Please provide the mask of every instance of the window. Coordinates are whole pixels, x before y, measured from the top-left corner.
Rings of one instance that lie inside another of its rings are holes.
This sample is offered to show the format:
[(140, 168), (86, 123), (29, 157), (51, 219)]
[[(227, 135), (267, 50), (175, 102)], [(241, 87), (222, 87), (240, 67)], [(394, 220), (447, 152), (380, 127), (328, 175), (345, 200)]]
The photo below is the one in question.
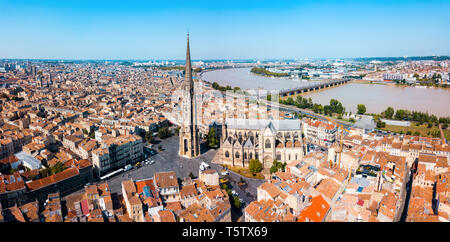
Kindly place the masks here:
[(184, 141), (184, 152), (187, 153), (188, 151), (188, 141), (186, 138)]
[(239, 152), (236, 152), (235, 155), (236, 158), (239, 158), (240, 156)]
[(271, 143), (269, 139), (266, 139), (265, 144), (265, 148), (271, 148)]
[(229, 152), (227, 150), (225, 153), (225, 157), (228, 158), (229, 158)]

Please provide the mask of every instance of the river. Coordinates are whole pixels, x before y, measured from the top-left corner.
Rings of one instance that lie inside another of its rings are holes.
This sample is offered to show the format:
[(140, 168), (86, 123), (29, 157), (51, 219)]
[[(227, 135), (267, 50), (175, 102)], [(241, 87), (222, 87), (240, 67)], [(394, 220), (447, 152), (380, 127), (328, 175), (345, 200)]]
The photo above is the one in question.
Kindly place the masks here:
[[(356, 113), (357, 108), (357, 104), (364, 104), (367, 109), (367, 113), (380, 113), (390, 106), (396, 109), (402, 109), (422, 111), (434, 114), (439, 117), (446, 117), (450, 116), (450, 89), (438, 88), (429, 88), (401, 87), (393, 85), (371, 84), (353, 83), (348, 84), (323, 90), (322, 91), (303, 94), (304, 97), (311, 98), (315, 103), (319, 103), (323, 105), (329, 104), (330, 99), (337, 99), (343, 104), (348, 112)], [(251, 89), (264, 88), (268, 90), (284, 89), (307, 85), (309, 83), (305, 81), (292, 80), (287, 78), (273, 78), (256, 75), (250, 72), (250, 68), (237, 68), (235, 69), (229, 69), (210, 71), (202, 74), (202, 79), (211, 82), (216, 82), (222, 86), (229, 85), (233, 87), (238, 86), (242, 89)]]

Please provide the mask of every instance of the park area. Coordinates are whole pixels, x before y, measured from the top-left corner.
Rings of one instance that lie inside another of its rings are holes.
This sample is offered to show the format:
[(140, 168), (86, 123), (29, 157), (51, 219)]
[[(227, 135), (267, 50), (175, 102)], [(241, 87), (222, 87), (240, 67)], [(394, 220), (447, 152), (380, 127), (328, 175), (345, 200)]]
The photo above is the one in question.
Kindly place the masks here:
[[(402, 126), (388, 125), (387, 124), (385, 128), (381, 128), (381, 130), (389, 131), (402, 134), (406, 134), (425, 137), (430, 137), (441, 138), (440, 132), (438, 126), (432, 125), (430, 128), (427, 123), (421, 124), (421, 125), (416, 122), (411, 122), (411, 125), (408, 127)], [(443, 130), (445, 138), (450, 141), (450, 130), (448, 129), (444, 129), (446, 130)]]

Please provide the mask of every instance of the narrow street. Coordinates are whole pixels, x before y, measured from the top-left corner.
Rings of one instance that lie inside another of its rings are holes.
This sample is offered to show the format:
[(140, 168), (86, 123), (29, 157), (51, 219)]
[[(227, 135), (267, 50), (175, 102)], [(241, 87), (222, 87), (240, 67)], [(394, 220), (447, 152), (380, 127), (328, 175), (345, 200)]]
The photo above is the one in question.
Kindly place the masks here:
[(403, 209), (399, 222), (406, 222), (406, 221), (408, 210), (412, 187), (413, 175), (413, 168), (411, 168), (409, 172), (409, 179), (406, 185), (406, 195), (403, 207)]

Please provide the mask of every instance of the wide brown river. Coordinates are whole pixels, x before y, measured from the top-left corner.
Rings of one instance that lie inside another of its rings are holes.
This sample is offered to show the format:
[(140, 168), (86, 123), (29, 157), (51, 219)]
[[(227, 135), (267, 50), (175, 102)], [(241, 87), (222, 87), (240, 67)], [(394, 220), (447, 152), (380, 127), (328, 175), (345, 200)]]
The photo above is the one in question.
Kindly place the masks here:
[[(302, 96), (310, 98), (316, 103), (324, 104), (329, 104), (330, 99), (337, 99), (345, 106), (346, 111), (355, 113), (357, 109), (357, 104), (365, 104), (368, 113), (380, 113), (390, 106), (396, 109), (404, 109), (421, 111), (430, 113), (440, 117), (444, 116), (446, 117), (450, 116), (450, 89), (438, 88), (429, 88), (401, 87), (393, 85), (369, 84), (351, 83), (345, 85), (327, 89), (317, 92), (307, 93)], [(270, 90), (290, 88), (307, 85), (307, 82), (297, 81), (284, 78), (270, 78), (257, 75), (250, 73), (250, 68), (241, 68), (237, 69), (229, 69), (206, 72), (202, 74), (202, 79), (206, 81), (216, 82), (223, 86), (229, 85), (233, 87), (238, 86), (244, 89), (252, 89), (263, 88)]]

